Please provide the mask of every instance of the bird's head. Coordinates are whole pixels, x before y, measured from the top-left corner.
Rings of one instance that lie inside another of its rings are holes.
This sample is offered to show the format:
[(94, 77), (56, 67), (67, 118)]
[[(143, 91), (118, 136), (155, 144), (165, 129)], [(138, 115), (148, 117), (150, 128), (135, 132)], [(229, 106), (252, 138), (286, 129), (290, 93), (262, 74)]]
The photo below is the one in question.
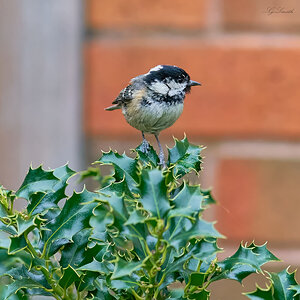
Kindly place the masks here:
[(159, 65), (149, 70), (149, 72), (139, 77), (141, 79), (146, 83), (147, 87), (157, 93), (170, 96), (171, 97), (180, 94), (184, 94), (190, 92), (192, 86), (202, 85), (195, 81), (191, 80), (189, 75), (182, 69), (178, 67), (174, 66), (166, 65)]

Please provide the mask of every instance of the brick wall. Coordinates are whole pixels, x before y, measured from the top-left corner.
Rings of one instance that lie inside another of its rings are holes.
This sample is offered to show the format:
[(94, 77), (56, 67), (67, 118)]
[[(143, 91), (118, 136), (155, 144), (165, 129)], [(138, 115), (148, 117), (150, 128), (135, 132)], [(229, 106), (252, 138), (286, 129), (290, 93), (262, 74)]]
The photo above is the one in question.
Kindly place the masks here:
[(88, 0), (86, 4), (85, 79), (85, 131), (88, 138), (89, 160), (98, 158), (100, 147), (107, 150), (110, 146), (119, 150), (134, 148), (140, 140), (140, 134), (126, 123), (119, 111), (107, 112), (103, 109), (109, 105), (131, 78), (158, 64), (174, 64), (186, 69), (193, 79), (202, 83), (202, 87), (195, 88), (186, 100), (183, 114), (173, 127), (164, 131), (162, 135), (164, 143), (172, 145), (171, 135), (182, 138), (184, 131), (192, 142), (208, 145), (201, 182), (205, 186), (213, 186), (219, 205), (212, 213), (214, 218), (218, 217), (218, 229), (228, 237), (226, 247), (236, 247), (240, 240), (249, 241), (254, 239), (259, 242), (269, 241), (269, 247), (288, 264), (299, 265), (300, 234), (297, 229), (300, 206), (300, 117), (300, 1), (296, 0), (151, 0)]

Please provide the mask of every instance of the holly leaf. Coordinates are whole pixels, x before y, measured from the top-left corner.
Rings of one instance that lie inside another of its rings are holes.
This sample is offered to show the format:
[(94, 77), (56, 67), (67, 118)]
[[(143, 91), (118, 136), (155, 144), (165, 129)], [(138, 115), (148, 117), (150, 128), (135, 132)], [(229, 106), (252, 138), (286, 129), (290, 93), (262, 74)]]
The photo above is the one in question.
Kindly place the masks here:
[(133, 261), (129, 262), (122, 259), (118, 259), (115, 265), (115, 268), (111, 278), (112, 280), (126, 276), (130, 275), (135, 271), (136, 271), (142, 267), (143, 263), (142, 261), (134, 262)]
[(94, 217), (91, 218), (91, 222), (101, 222), (101, 226), (99, 223), (99, 228), (96, 228), (94, 223), (92, 226), (94, 227), (94, 234), (93, 236), (97, 239), (101, 240), (103, 236), (103, 232), (105, 231), (104, 226), (112, 224), (120, 231), (122, 231), (124, 223), (126, 222), (129, 216), (125, 203), (124, 197), (118, 196), (115, 192), (108, 196), (99, 195), (98, 201), (106, 203), (110, 206), (108, 213), (108, 209), (99, 207), (95, 210), (104, 217), (105, 215), (105, 219), (102, 219)]
[(157, 167), (159, 162), (159, 158), (156, 152), (152, 146), (153, 145), (149, 145), (149, 149), (147, 153), (145, 153), (142, 151), (141, 150), (142, 144), (140, 144), (134, 151), (138, 153), (138, 159), (144, 163), (145, 165), (149, 165), (155, 168), (156, 167)]
[(186, 137), (180, 141), (174, 137), (175, 143), (175, 147), (168, 149), (169, 155), (168, 161), (168, 165), (173, 168), (173, 173), (176, 178), (180, 178), (186, 174), (193, 170), (197, 173), (201, 170), (200, 163), (201, 165), (201, 158), (200, 154), (203, 149), (202, 147), (194, 145), (189, 143)]
[(1, 300), (11, 299), (11, 295), (12, 296), (15, 294), (20, 290), (24, 288), (29, 289), (40, 289), (44, 287), (40, 285), (40, 284), (29, 278), (26, 278), (22, 279), (16, 280), (6, 286), (3, 291), (1, 295)]
[(201, 192), (200, 187), (201, 186), (193, 186), (187, 185), (185, 181), (183, 187), (181, 190), (174, 198), (170, 204), (174, 204), (174, 208), (171, 209), (168, 214), (168, 218), (175, 217), (192, 217), (196, 215), (201, 210), (202, 204), (204, 197)]
[(179, 288), (175, 288), (171, 290), (170, 291), (170, 298), (168, 299), (173, 300), (180, 300), (185, 299), (187, 298), (183, 298), (184, 294), (184, 289)]
[(208, 241), (205, 239), (201, 239), (200, 241), (196, 240), (196, 242), (192, 242), (190, 248), (192, 248), (188, 251), (192, 254), (193, 257), (210, 264), (213, 259), (215, 258), (217, 253), (223, 251), (217, 245), (217, 244), (216, 240)]
[[(220, 252), (221, 250), (216, 244), (216, 240), (212, 241), (208, 241), (204, 239), (199, 240), (201, 241), (195, 240), (191, 240), (189, 247), (186, 248), (186, 251), (183, 256), (182, 253), (179, 253), (172, 248), (172, 251), (169, 252), (168, 258), (165, 263), (163, 267), (165, 267), (164, 271), (168, 274), (174, 273), (179, 270), (182, 273), (190, 274), (190, 270), (187, 270), (186, 264), (190, 259), (195, 258), (197, 261), (197, 265), (200, 260), (205, 263), (209, 265), (213, 259), (215, 259), (217, 252)], [(193, 271), (196, 271), (197, 267), (196, 265)], [(176, 278), (178, 277), (176, 274)]]
[(189, 241), (195, 238), (199, 239), (202, 238), (206, 238), (210, 237), (217, 238), (223, 238), (223, 237), (214, 227), (213, 223), (207, 222), (200, 218), (197, 218), (196, 220), (188, 230), (184, 230), (182, 226), (181, 227), (180, 222), (177, 223), (180, 229), (179, 231), (175, 229), (168, 239), (169, 242), (171, 246), (179, 252), (181, 248), (186, 246)]
[(243, 294), (249, 298), (249, 299), (256, 300), (275, 300), (274, 296), (273, 298), (273, 293), (272, 286), (269, 287), (265, 289), (263, 289), (257, 286), (257, 287), (256, 291), (251, 292)]
[(51, 244), (58, 240), (63, 240), (64, 244), (68, 243), (75, 234), (81, 230), (89, 227), (89, 219), (92, 211), (99, 203), (92, 201), (99, 196), (98, 194), (90, 192), (84, 189), (82, 192), (78, 193), (75, 192), (67, 201), (59, 215), (47, 226), (47, 230), (43, 236), (44, 246), (43, 253), (50, 254), (50, 250)]
[(10, 245), (8, 251), (9, 254), (15, 254), (15, 253), (24, 249), (28, 246), (27, 245), (26, 241), (24, 237), (24, 234), (20, 235), (22, 236), (10, 236)]
[(134, 225), (140, 223), (144, 223), (146, 219), (146, 218), (143, 214), (142, 210), (135, 209), (132, 213), (130, 213), (129, 217), (125, 223), (124, 225)]
[(62, 288), (67, 289), (70, 285), (76, 281), (79, 281), (80, 277), (80, 276), (73, 267), (69, 265), (69, 266), (63, 269), (63, 275), (59, 281), (59, 284)]
[(0, 202), (0, 218), (4, 218), (8, 216), (7, 209), (4, 204)]
[(145, 210), (149, 211), (153, 217), (156, 217), (160, 219), (168, 212), (170, 208), (170, 204), (167, 195), (167, 187), (165, 184), (165, 178), (161, 170), (155, 169), (151, 170), (143, 169), (141, 176), (141, 181), (139, 186), (140, 194), (141, 198), (139, 200), (142, 204)]
[(97, 240), (102, 241), (105, 233), (107, 229), (106, 226), (110, 225), (113, 223), (114, 219), (112, 212), (103, 206), (105, 205), (100, 205), (93, 210), (93, 214), (90, 219), (89, 223), (93, 230), (91, 237), (93, 239)]
[(11, 235), (17, 235), (17, 231), (16, 230), (13, 226), (9, 225), (6, 225), (1, 222), (1, 219), (0, 221), (0, 231), (2, 231)]
[(190, 285), (196, 286), (198, 287), (202, 287), (203, 283), (204, 285), (206, 275), (205, 273), (197, 272), (193, 272), (192, 274), (191, 272), (190, 279)]
[(86, 247), (89, 241), (89, 238), (91, 234), (92, 230), (91, 228), (86, 228), (76, 233), (72, 238), (72, 242), (66, 245), (63, 249), (61, 253), (60, 265), (64, 268), (65, 268), (69, 266), (76, 267), (85, 259), (86, 255)]
[(110, 272), (109, 268), (107, 267), (106, 263), (98, 261), (99, 260), (93, 259), (94, 260), (90, 263), (84, 265), (78, 268), (77, 270), (85, 271), (89, 271), (96, 272), (103, 274), (109, 274)]
[(212, 282), (213, 281), (226, 278), (235, 280), (241, 283), (244, 278), (253, 273), (257, 272), (261, 272), (261, 266), (266, 263), (270, 261), (278, 261), (279, 259), (274, 256), (266, 247), (266, 244), (259, 246), (257, 246), (253, 243), (248, 246), (246, 244), (245, 246), (241, 245), (235, 254), (228, 258), (218, 263), (218, 265), (222, 270), (220, 274), (212, 278)]
[(272, 273), (267, 272), (269, 276), (269, 279), (271, 283), (266, 289), (264, 289), (257, 287), (256, 291), (245, 293), (247, 297), (253, 300), (275, 300), (279, 299), (286, 300), (291, 300), (296, 299), (295, 297), (299, 294), (300, 290), (296, 285), (297, 283), (295, 279), (295, 272), (289, 273), (287, 269), (277, 273), (270, 272)]
[(124, 196), (125, 195), (128, 197), (132, 198), (134, 197), (129, 188), (126, 181), (125, 182), (125, 177), (120, 181), (111, 183), (98, 191), (101, 194), (108, 196), (110, 196), (115, 193), (117, 195), (120, 197)]
[(115, 171), (114, 175), (113, 175), (117, 182), (124, 180), (129, 188), (132, 192), (136, 192), (137, 190), (138, 178), (137, 170), (138, 172), (137, 164), (138, 164), (136, 160), (129, 157), (125, 155), (125, 152), (122, 156), (116, 152), (113, 152), (112, 150), (108, 152), (103, 152), (103, 154), (101, 158), (97, 161), (94, 163), (100, 163), (103, 165), (113, 165)]
[(294, 291), (295, 292), (294, 297), (300, 295), (300, 285), (292, 285), (294, 286), (290, 286), (290, 289)]
[(59, 182), (59, 178), (56, 177), (53, 170), (49, 170), (47, 171), (42, 169), (42, 166), (37, 167), (39, 168), (34, 169), (30, 168), (21, 186), (16, 193), (17, 197), (24, 198), (28, 200), (29, 200), (31, 195), (37, 192), (42, 192), (47, 193), (45, 192), (53, 191), (54, 186)]
[(17, 230), (17, 234), (18, 236), (22, 235), (25, 231), (30, 231), (31, 228), (31, 230), (38, 225), (35, 223), (36, 219), (37, 218), (31, 217), (29, 219), (25, 219), (21, 214), (18, 214), (16, 218)]
[(29, 201), (27, 208), (29, 215), (35, 215), (43, 212), (51, 208), (56, 207), (58, 202), (62, 199), (66, 197), (65, 192), (66, 186), (67, 188), (67, 183), (68, 179), (76, 173), (67, 166), (69, 165), (65, 165), (61, 167), (54, 170), (53, 174), (58, 180), (53, 186), (51, 191), (38, 191), (30, 196)]
[(110, 294), (108, 289), (106, 280), (102, 278), (99, 277), (95, 279), (93, 283), (97, 290), (96, 294), (93, 295), (95, 296), (91, 299), (89, 300), (108, 300), (117, 299)]
[(210, 298), (210, 291), (204, 290), (200, 291), (202, 292), (197, 292), (196, 294), (196, 292), (192, 294), (189, 294), (189, 299), (205, 300), (209, 300)]
[(24, 288), (29, 289), (39, 289), (43, 290), (43, 294), (45, 291), (45, 289), (49, 289), (51, 288), (46, 279), (42, 273), (34, 272), (36, 273), (30, 272), (23, 265), (22, 267), (14, 268), (3, 275), (5, 275), (9, 276), (13, 281), (13, 282), (9, 284), (3, 294), (3, 299), (7, 299), (11, 296), (19, 291), (19, 290)]
[(127, 290), (131, 288), (137, 287), (139, 285), (132, 277), (128, 276), (124, 276), (118, 279), (114, 279), (110, 281), (109, 286), (112, 289), (122, 291)]
[(259, 264), (262, 265), (267, 262), (270, 261), (281, 261), (267, 249), (267, 243), (264, 244), (260, 246), (254, 245), (256, 244), (252, 242), (248, 247), (248, 248), (252, 248), (252, 252), (256, 254), (257, 255), (256, 257)]
[(273, 287), (274, 291), (274, 299), (291, 300), (289, 299), (293, 300), (295, 295), (295, 293), (291, 288), (291, 286), (297, 285), (297, 283), (295, 279), (295, 271), (291, 273), (288, 272), (288, 270), (284, 270), (278, 273), (272, 273), (274, 272), (269, 273), (271, 282), (272, 282)]
[(210, 189), (206, 189), (206, 190), (201, 189), (201, 193), (204, 197), (203, 206), (207, 206), (212, 204), (216, 204), (217, 203), (213, 196), (212, 195), (211, 191)]

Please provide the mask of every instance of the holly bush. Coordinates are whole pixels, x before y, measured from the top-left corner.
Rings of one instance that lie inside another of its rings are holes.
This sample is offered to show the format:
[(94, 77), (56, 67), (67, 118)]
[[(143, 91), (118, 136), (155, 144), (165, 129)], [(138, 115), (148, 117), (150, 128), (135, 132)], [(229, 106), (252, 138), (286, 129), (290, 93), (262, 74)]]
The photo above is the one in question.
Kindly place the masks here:
[[(259, 272), (268, 278), (269, 284), (266, 289), (258, 288), (245, 296), (251, 299), (298, 299), (300, 288), (295, 280), (294, 274), (284, 270), (278, 273), (269, 273), (262, 271), (261, 266), (270, 261), (279, 260), (263, 245), (241, 245), (234, 255), (219, 261), (217, 255), (221, 250), (216, 241), (224, 236), (215, 229), (214, 224), (203, 219), (203, 212), (211, 205), (216, 204), (210, 190), (203, 190), (200, 185), (192, 185), (185, 179), (189, 173), (201, 171), (201, 153), (204, 148), (190, 144), (185, 137), (182, 141), (176, 140), (173, 148), (168, 149), (168, 157), (167, 168), (161, 169), (158, 164), (159, 160), (153, 148), (146, 154), (142, 152), (140, 146), (134, 150), (134, 158), (111, 151), (103, 153), (97, 164), (112, 166), (112, 175), (102, 176), (98, 166), (79, 173), (81, 179), (89, 177), (97, 181), (100, 187), (95, 191), (89, 191), (85, 188), (80, 192), (73, 192), (72, 196), (67, 196), (66, 189), (71, 178), (77, 174), (66, 165), (54, 170), (44, 170), (41, 166), (35, 169), (31, 167), (20, 188), (16, 192), (0, 187), (0, 229), (1, 233), (0, 246), (0, 299), (29, 299), (34, 295), (50, 296), (59, 299), (210, 299), (209, 285), (218, 280), (229, 279), (240, 282), (250, 274)], [(22, 198), (28, 202), (25, 210), (19, 211), (14, 208), (14, 204)]]

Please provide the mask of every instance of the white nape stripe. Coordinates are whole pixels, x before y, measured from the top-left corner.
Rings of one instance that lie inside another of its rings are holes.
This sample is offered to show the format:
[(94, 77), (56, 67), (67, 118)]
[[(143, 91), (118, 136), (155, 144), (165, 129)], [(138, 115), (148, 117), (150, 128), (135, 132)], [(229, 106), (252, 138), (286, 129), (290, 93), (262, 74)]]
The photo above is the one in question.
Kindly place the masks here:
[(156, 66), (151, 69), (150, 69), (149, 73), (152, 71), (158, 71), (164, 67), (162, 65), (158, 65)]
[(147, 75), (151, 74), (149, 73), (153, 71), (155, 71), (153, 72), (158, 71), (164, 67), (162, 65), (158, 65), (150, 69), (148, 73), (144, 74)]

